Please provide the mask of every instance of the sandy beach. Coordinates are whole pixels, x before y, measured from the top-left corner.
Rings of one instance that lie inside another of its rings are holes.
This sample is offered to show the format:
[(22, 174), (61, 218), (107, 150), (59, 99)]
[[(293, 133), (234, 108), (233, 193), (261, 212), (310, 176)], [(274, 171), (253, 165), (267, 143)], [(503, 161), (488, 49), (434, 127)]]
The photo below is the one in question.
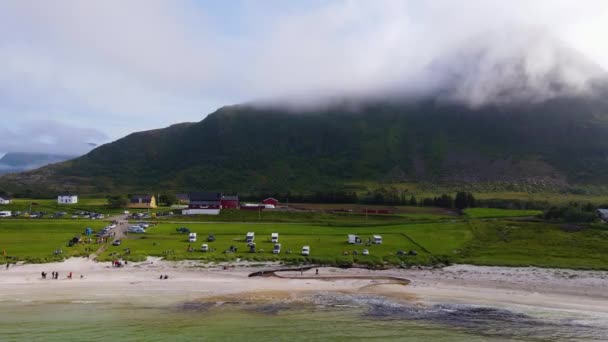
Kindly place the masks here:
[[(224, 269), (222, 265), (210, 265), (191, 261), (169, 262), (154, 258), (140, 263), (131, 263), (121, 268), (112, 268), (109, 263), (100, 263), (82, 258), (73, 258), (60, 263), (16, 265), (0, 270), (0, 301), (47, 302), (77, 302), (130, 303), (164, 305), (201, 300), (234, 301), (297, 301), (300, 297), (314, 293), (338, 293), (371, 294), (389, 297), (397, 300), (423, 304), (451, 303), (511, 308), (574, 311), (608, 316), (608, 272), (529, 268), (488, 267), (461, 265), (429, 270), (412, 269), (404, 270), (399, 269), (375, 271), (360, 269), (319, 268), (318, 277), (314, 268), (308, 271), (276, 272), (280, 277), (248, 277), (251, 273), (262, 270), (280, 269), (280, 265), (265, 265), (240, 263)], [(407, 278), (411, 284), (405, 285), (389, 281), (385, 277)], [(59, 272), (59, 280), (50, 279), (50, 273)], [(48, 273), (47, 279), (40, 278), (43, 271)], [(169, 278), (161, 280), (159, 276), (167, 274)], [(72, 279), (66, 278), (70, 271), (73, 275)]]

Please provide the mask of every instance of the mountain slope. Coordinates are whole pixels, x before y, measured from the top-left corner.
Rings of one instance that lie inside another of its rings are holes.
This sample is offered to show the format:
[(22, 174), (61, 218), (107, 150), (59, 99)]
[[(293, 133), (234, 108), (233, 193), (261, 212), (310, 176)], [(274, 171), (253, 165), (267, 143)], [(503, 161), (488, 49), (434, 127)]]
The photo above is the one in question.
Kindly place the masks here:
[(17, 175), (0, 177), (0, 188), (11, 191), (42, 188), (57, 190), (67, 188), (90, 193), (137, 190), (158, 190), (219, 189), (244, 192), (273, 191), (312, 191), (341, 188), (347, 183), (365, 181), (429, 181), (450, 184), (461, 182), (475, 183), (498, 182), (526, 183), (538, 186), (566, 186), (570, 184), (595, 184), (606, 180), (608, 173), (608, 102), (601, 97), (562, 97), (536, 104), (489, 106), (472, 109), (465, 105), (427, 100), (404, 104), (383, 102), (362, 104), (354, 111), (337, 105), (322, 111), (301, 113), (244, 106), (224, 107), (198, 123), (176, 125), (169, 128), (132, 134), (113, 143), (102, 146), (77, 159)]

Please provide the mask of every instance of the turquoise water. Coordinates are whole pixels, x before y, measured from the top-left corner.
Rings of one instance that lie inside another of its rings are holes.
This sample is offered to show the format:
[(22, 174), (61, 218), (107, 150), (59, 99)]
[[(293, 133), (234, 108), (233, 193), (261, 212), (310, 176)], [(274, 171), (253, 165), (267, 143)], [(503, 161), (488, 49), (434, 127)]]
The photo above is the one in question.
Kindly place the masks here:
[(605, 322), (587, 317), (550, 317), (541, 318), (500, 309), (446, 305), (424, 307), (404, 305), (376, 297), (330, 296), (316, 296), (308, 303), (291, 304), (281, 303), (264, 304), (197, 302), (164, 306), (77, 302), (73, 303), (28, 303), (0, 302), (0, 341), (160, 341), (314, 341), (323, 340), (346, 341), (361, 340), (392, 341), (604, 341), (608, 339)]

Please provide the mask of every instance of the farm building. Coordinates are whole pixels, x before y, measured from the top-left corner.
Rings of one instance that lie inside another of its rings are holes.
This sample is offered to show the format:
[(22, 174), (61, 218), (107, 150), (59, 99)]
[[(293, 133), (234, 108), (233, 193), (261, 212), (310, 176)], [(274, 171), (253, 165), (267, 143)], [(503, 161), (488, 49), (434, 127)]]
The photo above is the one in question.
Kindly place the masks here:
[(133, 208), (156, 208), (157, 206), (156, 199), (154, 195), (135, 195), (133, 196), (132, 196), (129, 204), (128, 207)]
[(273, 198), (267, 198), (263, 200), (262, 203), (268, 207), (269, 206), (277, 207), (279, 203), (279, 201), (277, 199)]
[(220, 203), (221, 203), (221, 209), (238, 209), (239, 207), (239, 200), (238, 195), (232, 196), (230, 196), (222, 195)]
[(0, 196), (0, 205), (7, 205), (11, 203), (12, 199), (10, 197), (6, 196)]
[(597, 209), (597, 213), (598, 215), (604, 222), (608, 222), (608, 209)]
[(57, 198), (57, 203), (60, 204), (77, 204), (78, 202), (78, 195), (72, 193), (66, 192), (59, 194)]
[(189, 200), (188, 209), (183, 210), (182, 213), (184, 215), (197, 215), (201, 214), (208, 215), (218, 215), (222, 207), (221, 200), (222, 202), (222, 194), (218, 192), (196, 192), (189, 194)]

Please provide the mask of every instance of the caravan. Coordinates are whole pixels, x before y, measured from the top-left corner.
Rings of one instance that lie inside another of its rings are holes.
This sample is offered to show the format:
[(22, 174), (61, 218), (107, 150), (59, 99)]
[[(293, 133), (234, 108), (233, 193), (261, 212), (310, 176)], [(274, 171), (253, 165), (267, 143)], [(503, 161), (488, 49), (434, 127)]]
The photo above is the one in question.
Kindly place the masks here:
[(0, 218), (6, 217), (10, 217), (12, 216), (11, 211), (0, 211)]
[(275, 244), (273, 250), (273, 254), (280, 254), (281, 250), (281, 244), (277, 244), (279, 243)]
[(145, 233), (145, 229), (143, 227), (136, 225), (132, 226), (127, 229), (127, 232), (132, 233)]
[(196, 242), (197, 237), (197, 233), (190, 233), (189, 236), (189, 242), (191, 243)]
[(378, 235), (374, 235), (373, 237), (374, 241), (374, 244), (382, 244), (382, 236)]
[(348, 236), (348, 243), (351, 244), (361, 244), (362, 242), (361, 238), (356, 235), (350, 234)]
[(278, 244), (279, 238), (279, 234), (277, 233), (272, 233), (271, 236), (271, 242), (276, 244), (277, 242)]
[(255, 233), (253, 232), (248, 232), (246, 236), (246, 241), (247, 243), (251, 243), (253, 242), (255, 237)]

